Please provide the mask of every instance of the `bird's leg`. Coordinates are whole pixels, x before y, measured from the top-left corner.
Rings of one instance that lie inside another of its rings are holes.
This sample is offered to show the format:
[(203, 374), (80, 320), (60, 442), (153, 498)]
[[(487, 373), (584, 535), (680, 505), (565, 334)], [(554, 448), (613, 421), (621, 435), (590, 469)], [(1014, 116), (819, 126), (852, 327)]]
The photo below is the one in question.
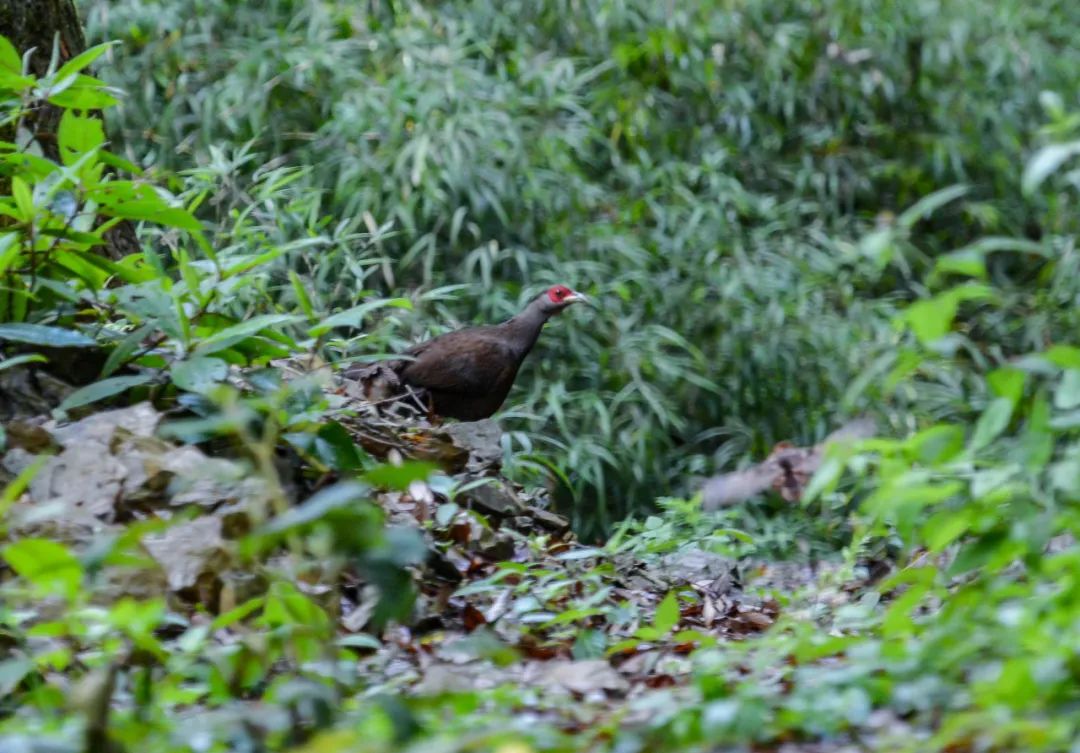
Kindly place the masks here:
[(435, 412), (434, 400), (430, 390), (427, 395), (427, 415), (428, 421), (434, 426), (441, 426), (442, 420)]

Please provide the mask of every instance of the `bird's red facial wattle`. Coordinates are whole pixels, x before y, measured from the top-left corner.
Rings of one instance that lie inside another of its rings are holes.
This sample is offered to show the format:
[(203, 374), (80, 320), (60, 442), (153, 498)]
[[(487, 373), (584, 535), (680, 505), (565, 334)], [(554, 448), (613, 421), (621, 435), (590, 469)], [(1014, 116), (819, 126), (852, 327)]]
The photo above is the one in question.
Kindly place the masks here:
[(565, 286), (561, 285), (557, 285), (550, 288), (547, 292), (547, 296), (552, 303), (559, 306), (564, 306), (578, 302), (588, 302), (588, 299), (583, 294), (576, 292)]

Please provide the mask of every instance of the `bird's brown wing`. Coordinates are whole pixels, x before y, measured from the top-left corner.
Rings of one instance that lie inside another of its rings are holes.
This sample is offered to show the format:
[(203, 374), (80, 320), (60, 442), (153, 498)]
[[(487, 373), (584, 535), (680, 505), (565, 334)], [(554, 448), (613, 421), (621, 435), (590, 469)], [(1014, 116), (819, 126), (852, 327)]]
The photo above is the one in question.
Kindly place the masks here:
[(405, 364), (400, 373), (404, 381), (414, 386), (448, 393), (475, 394), (492, 390), (515, 373), (519, 360), (506, 343), (473, 331), (466, 331), (448, 333), (411, 349), (406, 353), (415, 359)]

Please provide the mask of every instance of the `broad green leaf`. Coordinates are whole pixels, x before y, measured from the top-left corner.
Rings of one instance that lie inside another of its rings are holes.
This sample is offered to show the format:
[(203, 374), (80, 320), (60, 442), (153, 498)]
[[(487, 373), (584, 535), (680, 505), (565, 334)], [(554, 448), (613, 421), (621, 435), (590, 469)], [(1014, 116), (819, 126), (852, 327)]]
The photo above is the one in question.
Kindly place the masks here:
[(214, 632), (231, 626), (240, 622), (263, 607), (266, 599), (262, 596), (258, 596), (253, 598), (234, 608), (217, 616), (210, 626), (211, 631)]
[(226, 349), (241, 341), (253, 336), (268, 328), (274, 328), (299, 321), (303, 318), (297, 315), (281, 314), (268, 314), (255, 317), (226, 328), (204, 338), (196, 345), (194, 352), (200, 355), (206, 355)]
[(397, 465), (383, 464), (365, 473), (363, 479), (373, 486), (380, 488), (399, 490), (406, 490), (413, 482), (426, 480), (437, 468), (433, 463), (410, 461)]
[(634, 637), (640, 640), (651, 641), (660, 641), (665, 635), (653, 626), (643, 626), (634, 631)]
[(43, 539), (25, 538), (10, 544), (3, 549), (3, 556), (13, 570), (44, 593), (64, 596), (70, 599), (78, 592), (83, 576), (82, 568), (77, 558), (64, 546), (54, 541)]
[(986, 447), (1008, 427), (1013, 411), (1013, 402), (1007, 398), (997, 398), (991, 402), (976, 424), (972, 437), (970, 446), (973, 451), (977, 451)]
[(120, 394), (133, 387), (144, 385), (153, 381), (155, 376), (147, 374), (113, 377), (99, 381), (81, 388), (72, 393), (58, 406), (58, 410), (62, 412), (86, 405)]
[(913, 585), (910, 589), (894, 600), (886, 611), (881, 626), (882, 633), (889, 638), (909, 634), (914, 631), (915, 625), (912, 615), (913, 610), (921, 603), (929, 590), (929, 586), (921, 583)]
[(77, 162), (81, 156), (102, 145), (105, 140), (105, 135), (102, 121), (98, 118), (87, 115), (78, 114), (72, 110), (65, 110), (61, 118), (57, 134), (60, 150), (61, 159), (64, 165), (71, 165)]
[(1051, 347), (1042, 353), (1042, 357), (1051, 363), (1064, 368), (1073, 369), (1080, 369), (1080, 348), (1074, 346), (1064, 345), (1056, 345)]
[(195, 357), (187, 360), (175, 362), (170, 369), (171, 379), (176, 386), (187, 391), (197, 393), (203, 393), (225, 380), (228, 374), (228, 364), (219, 358), (207, 357)]
[(905, 313), (905, 318), (918, 340), (924, 344), (929, 344), (939, 339), (949, 332), (957, 311), (958, 304), (954, 297), (942, 295), (929, 299), (918, 301), (909, 306)]
[(352, 437), (342, 425), (336, 421), (330, 421), (319, 429), (314, 442), (314, 452), (329, 467), (340, 472), (350, 472), (362, 470), (364, 464), (363, 459), (366, 454), (357, 446)]
[(962, 452), (964, 444), (964, 431), (961, 426), (955, 425), (937, 424), (921, 431), (908, 438), (904, 443), (905, 454), (912, 459), (922, 464), (933, 466), (947, 463), (953, 459)]
[(35, 81), (34, 77), (16, 74), (4, 67), (0, 66), (0, 88), (15, 91), (20, 91), (28, 89), (34, 85)]
[(1024, 371), (1016, 368), (1005, 366), (994, 370), (987, 375), (987, 382), (991, 389), (997, 396), (1009, 399), (1014, 407), (1018, 404), (1023, 395), (1027, 375)]
[(9, 72), (20, 76), (22, 72), (22, 58), (12, 43), (4, 36), (0, 34), (0, 67)]
[(664, 634), (668, 633), (678, 624), (680, 617), (678, 598), (675, 591), (669, 591), (668, 593), (658, 606), (654, 617), (653, 626), (659, 633)]
[(921, 343), (928, 345), (938, 340), (950, 331), (961, 301), (989, 299), (994, 297), (993, 291), (985, 285), (969, 283), (951, 289), (928, 299), (918, 301), (910, 305), (903, 315), (914, 333)]
[(587, 629), (577, 632), (571, 651), (572, 655), (575, 660), (599, 659), (604, 657), (607, 646), (607, 635), (601, 630)]
[(96, 341), (80, 332), (53, 326), (49, 326), (29, 323), (9, 323), (0, 325), (0, 340), (21, 342), (48, 347), (88, 347), (96, 345)]
[(48, 99), (50, 103), (62, 108), (86, 111), (101, 110), (118, 104), (119, 100), (109, 92), (108, 88), (102, 81), (86, 75), (79, 74), (74, 77), (74, 81), (60, 90), (49, 94)]
[(923, 529), (923, 536), (931, 552), (939, 552), (966, 533), (970, 529), (974, 516), (973, 512), (969, 507), (954, 511), (942, 511), (932, 516), (927, 522)]

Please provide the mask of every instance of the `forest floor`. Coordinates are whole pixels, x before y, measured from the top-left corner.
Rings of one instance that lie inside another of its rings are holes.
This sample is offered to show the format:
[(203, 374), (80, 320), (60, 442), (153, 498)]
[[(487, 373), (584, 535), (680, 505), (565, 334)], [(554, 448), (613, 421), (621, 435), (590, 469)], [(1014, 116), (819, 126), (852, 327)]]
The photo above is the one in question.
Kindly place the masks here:
[[(385, 464), (365, 477), (372, 487), (366, 492), (385, 514), (391, 558), (408, 562), (417, 596), (408, 617), (384, 624), (378, 610), (386, 593), (347, 560), (336, 568), (282, 544), (262, 558), (245, 553), (245, 540), (268, 526), (283, 531), (351, 503), (336, 474), (277, 447), (269, 474), (252, 474), (232, 449), (174, 442), (177, 424), (147, 403), (97, 412), (66, 424), (44, 415), (23, 415), (6, 422), (7, 451), (0, 462), (10, 479), (43, 462), (7, 514), (9, 539), (45, 539), (64, 544), (85, 563), (120, 541), (138, 540), (147, 559), (101, 560), (90, 599), (99, 605), (164, 595), (177, 624), (156, 627), (155, 635), (168, 638), (180, 625), (208, 630), (206, 649), (226, 651), (259, 632), (248, 617), (263, 605), (269, 584), (288, 578), (304, 598), (331, 616), (333, 644), (355, 658), (354, 672), (368, 692), (438, 697), (475, 692), (508, 692), (515, 713), (566, 733), (648, 723), (662, 704), (678, 704), (682, 693), (694, 694), (692, 650), (752, 639), (770, 629), (783, 609), (809, 620), (858, 598), (862, 585), (822, 577), (836, 567), (732, 558), (690, 541), (649, 552), (641, 537), (612, 539), (602, 547), (582, 545), (543, 494), (531, 496), (501, 475), (502, 436), (495, 421), (434, 425), (407, 410), (404, 419), (353, 399), (351, 386), (325, 377), (321, 383), (333, 407), (329, 416), (348, 436), (321, 431), (324, 456), (365, 450)], [(47, 618), (48, 602), (37, 602), (35, 620)], [(268, 683), (285, 665), (262, 678)], [(410, 555), (418, 539), (423, 552)], [(279, 513), (267, 523), (268, 508)]]

